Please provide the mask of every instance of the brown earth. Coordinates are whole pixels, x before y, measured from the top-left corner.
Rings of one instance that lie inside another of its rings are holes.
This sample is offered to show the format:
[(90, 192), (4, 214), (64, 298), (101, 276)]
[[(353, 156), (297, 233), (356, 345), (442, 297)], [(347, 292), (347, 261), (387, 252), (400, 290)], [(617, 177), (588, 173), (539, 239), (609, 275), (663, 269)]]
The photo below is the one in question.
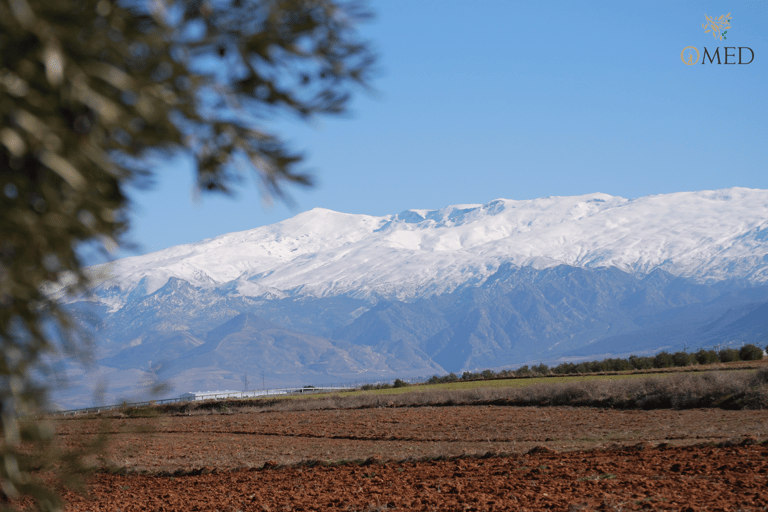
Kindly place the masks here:
[(69, 510), (172, 511), (293, 511), (328, 510), (365, 511), (402, 510), (476, 511), (529, 510), (731, 510), (765, 510), (768, 499), (768, 446), (740, 446), (725, 448), (697, 446), (693, 447), (581, 451), (562, 454), (551, 452), (484, 458), (458, 458), (445, 460), (380, 463), (373, 461), (363, 465), (270, 467), (260, 470), (242, 470), (175, 477), (100, 475), (94, 480), (91, 497), (70, 496)]
[[(108, 464), (135, 472), (150, 472), (154, 475), (97, 473), (90, 484), (90, 496), (68, 494), (69, 510), (454, 510), (689, 510), (768, 510), (768, 445), (751, 443), (768, 439), (768, 410), (725, 411), (720, 409), (623, 411), (588, 408), (459, 406), (267, 412), (248, 410), (233, 413), (110, 419)], [(60, 439), (73, 446), (97, 425), (84, 419), (60, 420)], [(527, 454), (534, 446), (556, 451)], [(342, 462), (369, 459), (366, 464)]]

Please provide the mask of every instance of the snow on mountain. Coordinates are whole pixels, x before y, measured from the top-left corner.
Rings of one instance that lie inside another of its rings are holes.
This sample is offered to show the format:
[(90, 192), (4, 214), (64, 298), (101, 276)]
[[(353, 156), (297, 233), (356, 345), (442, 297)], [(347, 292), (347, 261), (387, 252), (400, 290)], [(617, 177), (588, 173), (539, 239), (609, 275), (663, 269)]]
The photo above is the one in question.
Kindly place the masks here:
[(599, 193), (569, 197), (552, 197), (520, 201), (500, 199), (481, 205), (456, 205), (437, 210), (410, 210), (381, 217), (347, 214), (316, 208), (279, 223), (125, 259), (91, 269), (97, 283), (94, 296), (115, 310), (126, 302), (127, 294), (152, 294), (174, 276), (202, 288), (218, 288), (223, 294), (275, 298), (291, 295), (321, 297), (347, 294), (359, 298), (375, 296), (405, 300), (447, 292), (463, 285), (481, 283), (503, 264), (541, 269), (562, 265), (593, 268), (614, 266), (626, 272), (648, 273), (656, 269), (703, 282), (739, 278), (758, 284), (768, 280), (768, 190), (734, 188), (715, 191), (687, 192), (644, 197), (631, 200)]

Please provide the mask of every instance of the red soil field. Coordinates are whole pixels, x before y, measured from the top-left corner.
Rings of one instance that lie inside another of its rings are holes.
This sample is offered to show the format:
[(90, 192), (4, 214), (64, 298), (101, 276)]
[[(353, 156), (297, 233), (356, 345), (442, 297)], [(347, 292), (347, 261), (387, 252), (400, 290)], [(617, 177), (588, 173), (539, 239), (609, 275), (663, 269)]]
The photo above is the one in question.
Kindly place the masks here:
[[(218, 510), (222, 511), (281, 510), (694, 510), (768, 510), (768, 444), (768, 410), (725, 411), (720, 409), (623, 411), (588, 408), (459, 406), (263, 412), (250, 408), (230, 414), (198, 414), (110, 420), (108, 463), (129, 470), (128, 475), (99, 473), (91, 479), (86, 495), (67, 493), (68, 510)], [(73, 446), (97, 425), (89, 420), (69, 419), (58, 422), (60, 439)]]
[(363, 465), (349, 464), (335, 467), (303, 466), (222, 472), (205, 468), (202, 474), (175, 477), (100, 475), (93, 481), (91, 497), (71, 496), (68, 510), (175, 511), (284, 511), (337, 510), (360, 511), (403, 510), (477, 511), (530, 510), (764, 510), (768, 501), (768, 446), (741, 446), (726, 448), (694, 446), (689, 447), (580, 451), (561, 454), (548, 452), (498, 457), (380, 463), (373, 461)]

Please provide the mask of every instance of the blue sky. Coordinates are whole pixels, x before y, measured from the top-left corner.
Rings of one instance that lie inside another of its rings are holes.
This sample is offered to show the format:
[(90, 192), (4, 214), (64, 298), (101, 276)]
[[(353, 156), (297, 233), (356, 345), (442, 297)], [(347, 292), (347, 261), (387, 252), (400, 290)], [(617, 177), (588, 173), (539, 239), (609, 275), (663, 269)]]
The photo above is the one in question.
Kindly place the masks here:
[[(374, 82), (376, 94), (358, 93), (346, 118), (321, 118), (308, 125), (280, 118), (267, 125), (307, 153), (306, 167), (314, 172), (318, 185), (311, 189), (290, 188), (294, 207), (277, 202), (266, 208), (254, 179), (250, 177), (234, 199), (194, 194), (192, 172), (183, 157), (157, 165), (155, 189), (130, 192), (134, 203), (130, 239), (140, 246), (138, 251), (119, 253), (124, 257), (273, 223), (318, 206), (348, 213), (382, 215), (414, 208), (436, 209), (453, 204), (484, 203), (497, 198), (519, 199), (600, 192), (631, 198), (654, 194), (733, 187), (768, 188), (768, 2), (762, 0), (731, 2), (558, 2), (380, 0), (369, 2), (377, 18), (360, 28), (379, 53), (381, 74)], [(711, 51), (727, 46), (751, 48), (755, 56), (750, 65), (684, 65), (679, 54), (687, 45)], [(706, 17), (730, 13), (732, 19), (726, 40), (719, 41), (702, 29)]]

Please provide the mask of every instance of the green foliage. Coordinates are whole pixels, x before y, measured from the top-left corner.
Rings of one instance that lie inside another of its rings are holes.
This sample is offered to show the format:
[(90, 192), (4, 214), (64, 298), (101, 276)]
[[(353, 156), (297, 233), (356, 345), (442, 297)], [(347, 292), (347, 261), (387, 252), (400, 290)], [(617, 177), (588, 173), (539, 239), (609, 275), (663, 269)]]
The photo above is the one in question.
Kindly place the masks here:
[(718, 355), (716, 351), (710, 350), (701, 349), (696, 352), (694, 356), (697, 363), (702, 365), (715, 363), (719, 361)]
[[(665, 350), (652, 357), (641, 357), (633, 354), (628, 359), (612, 358), (596, 361), (586, 361), (578, 363), (563, 363), (551, 368), (543, 363), (531, 367), (525, 365), (515, 370), (502, 370), (498, 372), (487, 370), (477, 373), (466, 371), (461, 376), (461, 381), (469, 381), (523, 377), (543, 376), (552, 374), (557, 375), (589, 374), (611, 372), (620, 372), (658, 368), (682, 367), (699, 364), (711, 364), (720, 361), (725, 362), (741, 360), (757, 360), (762, 358), (762, 350), (754, 345), (745, 345), (739, 352), (734, 349), (724, 349), (719, 352), (701, 349), (694, 354), (681, 351), (671, 354)], [(449, 376), (439, 377), (435, 375), (428, 380), (427, 384), (439, 384), (450, 382)], [(456, 375), (451, 374), (455, 380)]]
[(441, 376), (434, 375), (428, 379), (427, 384), (434, 384), (454, 382), (458, 381), (459, 377), (455, 373), (451, 372), (451, 373), (447, 375)]
[[(556, 375), (591, 374), (610, 372), (621, 372), (637, 370), (649, 370), (655, 368), (683, 367), (692, 365), (743, 360), (758, 360), (762, 358), (762, 350), (757, 346), (750, 344), (743, 347), (738, 351), (734, 349), (724, 349), (719, 352), (712, 350), (699, 349), (694, 355), (680, 350), (672, 354), (664, 350), (652, 357), (643, 357), (632, 355), (627, 359), (612, 358), (596, 361), (586, 361), (578, 363), (563, 363), (551, 368), (542, 363), (532, 367), (526, 365), (514, 370), (502, 370), (498, 372), (487, 370), (477, 373), (465, 371), (460, 379), (463, 382), (521, 377), (529, 378), (539, 376)], [(454, 374), (442, 377), (434, 376), (428, 380), (426, 384), (443, 384), (460, 380)]]
[(653, 368), (653, 358), (649, 357), (642, 357), (634, 355), (631, 355), (628, 360), (632, 368), (632, 369), (639, 370), (649, 369)]
[(379, 383), (377, 384), (365, 384), (361, 386), (361, 390), (366, 391), (375, 390), (390, 389), (394, 386), (388, 383)]
[(610, 371), (628, 371), (632, 370), (632, 366), (629, 360), (625, 359), (615, 358), (605, 360), (609, 372)]
[(740, 348), (738, 353), (739, 355), (739, 359), (744, 361), (761, 360), (763, 357), (763, 353), (762, 349), (753, 344), (747, 344)]
[(739, 361), (739, 351), (735, 349), (731, 348), (723, 348), (718, 353), (718, 357), (721, 363), (725, 363), (730, 362)]
[(666, 368), (674, 366), (674, 360), (672, 354), (666, 351), (662, 351), (655, 355), (653, 359), (653, 368)]
[(515, 370), (517, 371), (515, 372), (517, 376), (527, 376), (533, 374), (527, 364)]
[(576, 373), (576, 365), (573, 363), (563, 363), (552, 369), (553, 373), (561, 375), (566, 374), (571, 374)]
[(693, 355), (683, 351), (677, 351), (672, 356), (673, 366), (678, 367), (683, 367), (688, 366), (695, 363), (696, 359)]
[[(409, 387), (411, 385), (409, 383), (401, 379), (397, 378), (392, 384), (387, 383), (369, 384), (365, 384), (360, 388), (365, 391), (374, 390), (379, 390), (397, 388)], [(437, 378), (439, 383), (440, 378), (436, 376), (432, 378)]]
[(364, 391), (379, 390), (383, 390), (397, 388), (409, 387), (411, 385), (409, 383), (403, 380), (398, 378), (392, 384), (386, 383), (371, 384), (367, 384), (363, 385), (360, 389)]
[(343, 114), (353, 89), (367, 85), (375, 57), (354, 31), (354, 24), (366, 15), (356, 5), (341, 5), (334, 0), (233, 0), (210, 3), (167, 0), (145, 3), (119, 3), (109, 0), (0, 0), (0, 285), (0, 369), (3, 441), (0, 446), (0, 482), (5, 496), (33, 495), (41, 509), (57, 509), (55, 494), (35, 485), (26, 466), (20, 463), (22, 440), (38, 445), (50, 442), (51, 432), (39, 423), (23, 423), (18, 418), (46, 409), (46, 392), (40, 382), (53, 380), (51, 369), (44, 363), (58, 354), (87, 356), (89, 346), (48, 292), (83, 293), (91, 282), (109, 278), (108, 273), (85, 275), (77, 250), (87, 244), (109, 250), (121, 243), (128, 226), (127, 185), (148, 185), (151, 172), (148, 156), (163, 156), (184, 150), (195, 162), (198, 190), (228, 193), (252, 170), (259, 178), (266, 196), (284, 196), (283, 183), (311, 184), (311, 178), (301, 170), (302, 156), (262, 126), (267, 118), (285, 113), (307, 119), (317, 114)]

